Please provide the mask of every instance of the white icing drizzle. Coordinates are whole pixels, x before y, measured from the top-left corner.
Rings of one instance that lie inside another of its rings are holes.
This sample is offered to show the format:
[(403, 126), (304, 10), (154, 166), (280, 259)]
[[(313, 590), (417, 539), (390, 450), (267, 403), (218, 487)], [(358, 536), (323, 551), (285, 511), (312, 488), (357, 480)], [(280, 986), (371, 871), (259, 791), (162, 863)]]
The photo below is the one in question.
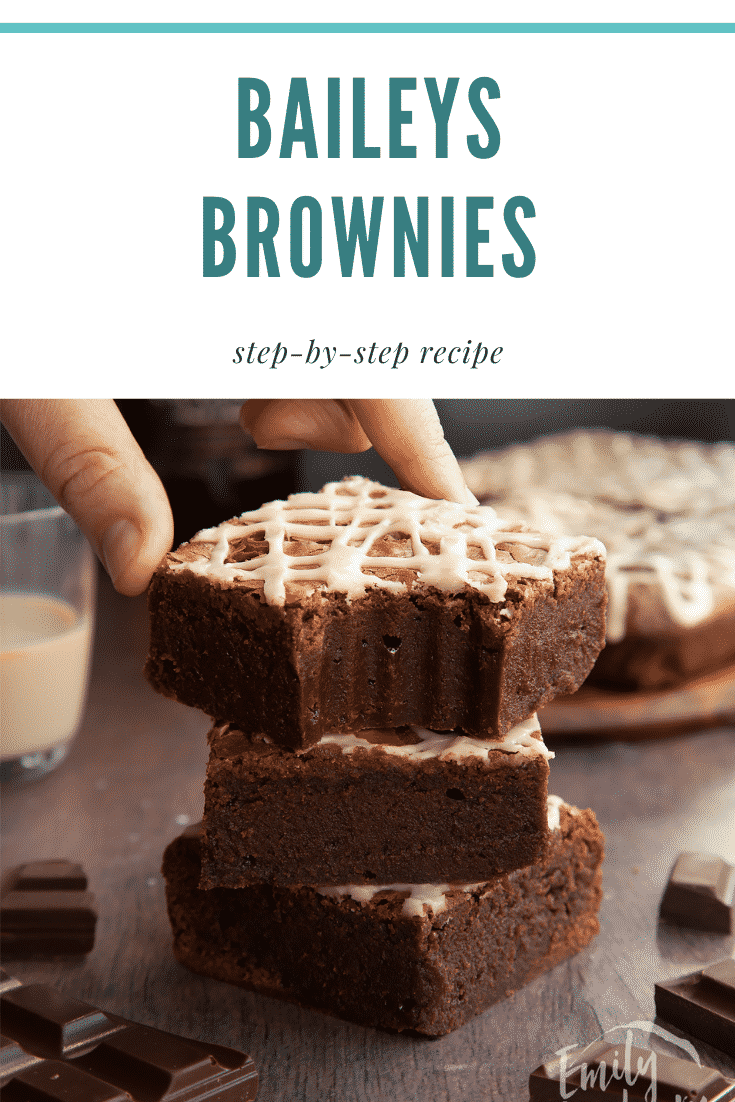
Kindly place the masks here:
[[(692, 551), (682, 550), (676, 556), (657, 553), (642, 547), (637, 554), (611, 554), (608, 560), (607, 575), (609, 602), (607, 628), (607, 641), (616, 642), (625, 636), (627, 612), (630, 589), (635, 584), (656, 584), (671, 618), (687, 628), (701, 622), (713, 611), (715, 583), (706, 556)], [(735, 570), (735, 549), (732, 556), (733, 569)], [(735, 585), (735, 576), (730, 584)]]
[(447, 893), (451, 890), (461, 890), (468, 893), (482, 887), (484, 882), (473, 884), (403, 884), (381, 885), (350, 885), (334, 887), (318, 887), (314, 889), (321, 895), (334, 897), (349, 896), (360, 903), (369, 903), (377, 893), (389, 891), (408, 893), (404, 899), (401, 913), (406, 916), (423, 917), (426, 906), (435, 914), (445, 910), (447, 902)]
[(706, 513), (735, 505), (735, 446), (729, 443), (709, 444), (687, 441), (667, 441), (654, 437), (598, 429), (578, 430), (544, 437), (534, 441), (480, 454), (460, 463), (468, 486), (480, 499), (497, 494), (509, 494), (533, 485), (584, 498), (590, 496), (624, 505), (634, 504), (671, 514)]
[(550, 832), (560, 829), (560, 808), (564, 805), (573, 813), (575, 809), (571, 808), (570, 805), (565, 805), (565, 803), (560, 797), (553, 795), (547, 795), (547, 805), (548, 827)]
[[(486, 881), (476, 883), (454, 884), (411, 884), (319, 886), (314, 889), (320, 894), (332, 897), (349, 896), (361, 904), (370, 902), (378, 893), (390, 891), (402, 893), (407, 893), (402, 905), (402, 914), (408, 917), (422, 917), (427, 906), (435, 915), (445, 909), (447, 904), (447, 892), (459, 890), (469, 893), (485, 886)], [(577, 808), (567, 804), (559, 796), (549, 795), (547, 799), (548, 826), (551, 832), (560, 829), (560, 807), (565, 806), (570, 814), (576, 814)]]
[(462, 465), (469, 486), (480, 498), (489, 496), (506, 521), (527, 524), (559, 536), (591, 532), (605, 544), (608, 552), (606, 572), (609, 599), (607, 621), (607, 642), (619, 642), (625, 635), (632, 586), (654, 588), (671, 619), (687, 628), (702, 622), (714, 611), (716, 592), (724, 587), (735, 590), (735, 447), (728, 444), (713, 445), (663, 441), (621, 433), (601, 431), (570, 433), (478, 456)]
[[(584, 536), (550, 536), (530, 531), (518, 531), (518, 525), (504, 525), (490, 506), (468, 506), (423, 498), (406, 491), (388, 488), (360, 477), (327, 484), (319, 493), (294, 494), (285, 501), (273, 501), (235, 520), (199, 532), (188, 546), (201, 554), (191, 561), (170, 561), (171, 570), (188, 570), (226, 583), (262, 581), (266, 603), (284, 605), (287, 583), (308, 583), (347, 595), (347, 600), (363, 595), (367, 587), (406, 590), (406, 581), (380, 577), (365, 572), (374, 568), (415, 572), (419, 581), (451, 594), (468, 586), (486, 594), (493, 603), (503, 601), (509, 578), (516, 577), (552, 581), (554, 571), (569, 569), (573, 555), (605, 557), (601, 542)], [(242, 562), (227, 562), (231, 540), (259, 536), (267, 545), (267, 552)], [(497, 543), (518, 544), (545, 552), (542, 563), (532, 564), (497, 558)], [(395, 556), (370, 554), (377, 540), (396, 534), (408, 537), (412, 548), (409, 555), (397, 544)], [(303, 555), (287, 554), (287, 547), (295, 541), (308, 541), (317, 553)], [(439, 549), (435, 552), (426, 545), (429, 541)]]
[[(372, 742), (357, 734), (330, 733), (322, 737), (316, 746), (333, 745), (340, 747), (343, 753), (350, 753), (359, 747), (371, 750), (379, 749), (388, 754), (418, 760), (434, 759), (459, 761), (470, 756), (488, 760), (490, 751), (498, 750), (524, 756), (538, 755), (550, 761), (555, 754), (548, 750), (540, 736), (541, 730), (536, 714), (512, 728), (500, 741), (489, 741), (463, 735), (443, 734), (418, 727), (410, 728), (422, 741), (415, 743), (399, 745)], [(313, 747), (295, 751), (301, 755), (309, 752)]]

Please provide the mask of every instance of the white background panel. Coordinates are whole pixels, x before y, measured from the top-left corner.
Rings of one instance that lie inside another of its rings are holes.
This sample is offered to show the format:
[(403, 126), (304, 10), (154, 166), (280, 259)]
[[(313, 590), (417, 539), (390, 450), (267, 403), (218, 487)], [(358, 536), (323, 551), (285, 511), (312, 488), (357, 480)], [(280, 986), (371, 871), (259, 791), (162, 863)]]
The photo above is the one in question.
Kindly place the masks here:
[(200, 22), (243, 21), (266, 22), (425, 22), (575, 22), (644, 22), (733, 21), (732, 0), (615, 0), (599, 0), (593, 5), (587, 0), (556, 0), (552, 8), (547, 0), (526, 0), (522, 6), (510, 0), (455, 0), (450, 7), (442, 0), (375, 0), (368, 6), (346, 5), (343, 0), (313, 0), (306, 8), (302, 0), (282, 0), (276, 5), (243, 4), (241, 0), (162, 0), (110, 0), (102, 6), (98, 0), (64, 0), (62, 11), (58, 0), (3, 0), (3, 20), (21, 22), (91, 21), (96, 22)]
[[(633, 394), (652, 397), (720, 394), (732, 369), (733, 112), (733, 35), (291, 35), (13, 35), (0, 37), (4, 152), (3, 360), (9, 366), (7, 393), (146, 395), (295, 394), (483, 396)], [(340, 276), (331, 209), (333, 196), (386, 197), (375, 278)], [(346, 352), (366, 344), (409, 345), (410, 358), (401, 368), (357, 366), (345, 357), (322, 371), (291, 358), (277, 370), (232, 363), (235, 346), (283, 344), (304, 352), (311, 339)], [(392, 198), (429, 196), (430, 276), (392, 276)], [(253, 75), (269, 83), (274, 139), (269, 153), (254, 161), (237, 157), (237, 77)], [(288, 211), (302, 193), (318, 198), (325, 214), (323, 270), (311, 280), (294, 276), (288, 262)], [(248, 195), (267, 195), (280, 206), (279, 279), (246, 276), (245, 215)], [(235, 205), (238, 259), (232, 274), (218, 279), (202, 277), (202, 196), (223, 195)], [(290, 77), (307, 77), (320, 156), (308, 161), (298, 147), (291, 161), (277, 156)], [(501, 254), (513, 246), (502, 223), (502, 206), (515, 193), (530, 197), (537, 215), (523, 223), (537, 254), (536, 270), (525, 279), (510, 279), (502, 269)], [(496, 79), (502, 96), (490, 106), (501, 133), (500, 151), (490, 161), (471, 158), (464, 137), (480, 129), (466, 102), (469, 82), (480, 75)], [(496, 266), (493, 279), (464, 277), (463, 210), (466, 195), (493, 195), (496, 209), (480, 216), (491, 237), (479, 258)], [(416, 76), (418, 88), (403, 99), (415, 115), (403, 138), (419, 148), (416, 161), (388, 159), (388, 77)], [(422, 77), (461, 77), (450, 125), (449, 159), (435, 160), (432, 117)], [(469, 340), (504, 349), (497, 368), (419, 364), (422, 345), (463, 345)], [(379, 161), (352, 161), (349, 142), (352, 76), (367, 80), (367, 140), (383, 148)], [(343, 157), (326, 158), (326, 77), (343, 80)], [(438, 266), (440, 196), (455, 195), (456, 275), (442, 279)]]

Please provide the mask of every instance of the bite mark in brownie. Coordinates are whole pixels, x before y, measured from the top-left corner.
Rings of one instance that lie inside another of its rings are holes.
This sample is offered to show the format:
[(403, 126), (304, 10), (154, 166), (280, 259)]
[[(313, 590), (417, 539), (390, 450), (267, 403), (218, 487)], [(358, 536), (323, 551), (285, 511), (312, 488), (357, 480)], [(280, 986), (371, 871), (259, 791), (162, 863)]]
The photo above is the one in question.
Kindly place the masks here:
[(498, 739), (560, 693), (575, 691), (591, 667), (604, 641), (604, 549), (598, 541), (580, 537), (558, 539), (498, 522), (493, 510), (434, 501), (355, 477), (326, 486), (320, 494), (297, 494), (202, 533), (170, 555), (155, 574), (150, 590), (151, 640), (146, 672), (155, 689), (253, 734), (265, 733), (282, 745), (296, 748), (312, 745), (328, 732), (413, 725)]
[[(399, 885), (337, 888), (284, 888), (263, 884), (247, 888), (200, 890), (200, 838), (192, 827), (167, 847), (163, 866), (176, 958), (192, 970), (266, 994), (329, 1012), (360, 1024), (440, 1036), (455, 1029), (587, 945), (598, 931), (603, 837), (591, 811), (579, 811), (562, 803), (546, 857), (525, 868), (485, 883), (460, 887)], [(406, 913), (406, 900), (417, 902)], [(359, 893), (371, 895), (360, 902)]]
[(543, 742), (536, 717), (514, 727), (504, 739), (494, 742), (431, 732), (418, 728), (326, 735), (314, 746), (294, 753), (274, 745), (269, 739), (247, 736), (228, 725), (214, 728), (209, 734), (210, 756), (206, 779), (201, 887), (242, 887), (265, 880), (282, 886), (309, 883), (331, 884), (406, 881), (479, 881), (530, 864), (542, 851), (548, 838), (546, 807), (549, 752)]

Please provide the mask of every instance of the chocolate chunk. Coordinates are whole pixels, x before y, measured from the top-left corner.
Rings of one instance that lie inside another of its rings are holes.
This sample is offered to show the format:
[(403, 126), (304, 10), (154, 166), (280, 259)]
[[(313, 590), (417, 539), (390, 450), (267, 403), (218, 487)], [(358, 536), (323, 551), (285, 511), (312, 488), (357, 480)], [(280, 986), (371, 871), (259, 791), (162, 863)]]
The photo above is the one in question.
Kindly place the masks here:
[[(706, 987), (725, 995), (735, 998), (735, 959), (727, 958), (710, 966), (702, 971), (702, 981)], [(732, 1005), (735, 1009), (735, 1001)]]
[(16, 957), (46, 953), (80, 954), (89, 952), (93, 949), (97, 916), (94, 897), (87, 889), (87, 878), (81, 866), (67, 860), (44, 860), (21, 865), (10, 874), (0, 906), (2, 921), (1, 944), (4, 955)]
[(44, 1061), (26, 1071), (13, 1077), (2, 1090), (2, 1102), (67, 1102), (72, 1099), (76, 1102), (131, 1102), (130, 1095), (89, 1075), (76, 1067), (55, 1061)]
[(256, 1098), (258, 1079), (252, 1059), (235, 1049), (193, 1041), (150, 1027), (138, 1025), (116, 1015), (109, 1014), (41, 984), (24, 986), (1, 974), (3, 1032), (0, 1080), (3, 1102), (145, 1102), (196, 1102), (200, 1099), (215, 1102), (251, 1102)]
[(3, 1035), (0, 1038), (0, 1068), (2, 1077), (15, 1076), (27, 1070), (31, 1067), (41, 1062), (41, 1058), (31, 1053), (26, 1052), (17, 1042)]
[(17, 987), (22, 986), (21, 982), (14, 977), (8, 975), (5, 971), (0, 969), (0, 996)]
[(735, 933), (735, 867), (719, 856), (699, 853), (681, 853), (677, 859), (672, 869), (660, 906), (660, 916), (672, 923), (717, 933)]
[(696, 1038), (703, 1040), (730, 1055), (735, 1054), (735, 959), (727, 958), (700, 971), (669, 981), (655, 984), (655, 1004), (658, 1017)]
[(88, 886), (87, 877), (81, 865), (62, 859), (53, 859), (28, 863), (18, 867), (13, 878), (12, 885), (14, 890), (35, 891), (52, 890), (75, 891), (85, 891)]
[(720, 1072), (688, 1061), (627, 1045), (623, 1041), (612, 1045), (602, 1038), (578, 1052), (568, 1051), (532, 1071), (529, 1080), (530, 1102), (556, 1102), (573, 1094), (576, 1101), (619, 1102), (624, 1099), (634, 1102), (654, 1097), (691, 1102), (705, 1098), (710, 1102), (733, 1102), (735, 1098), (735, 1080), (725, 1078)]
[(13, 989), (2, 996), (3, 1029), (30, 1051), (47, 1058), (70, 1058), (113, 1032), (122, 1029), (123, 1025), (83, 1003), (63, 995), (45, 985), (36, 984)]

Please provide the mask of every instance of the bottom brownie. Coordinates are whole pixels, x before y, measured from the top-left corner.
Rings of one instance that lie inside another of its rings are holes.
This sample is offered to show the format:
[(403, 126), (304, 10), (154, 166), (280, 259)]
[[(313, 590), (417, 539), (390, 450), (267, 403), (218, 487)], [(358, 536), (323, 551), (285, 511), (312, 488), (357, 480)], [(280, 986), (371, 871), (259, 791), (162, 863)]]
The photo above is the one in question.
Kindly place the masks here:
[(598, 931), (603, 837), (591, 810), (581, 811), (549, 797), (550, 846), (544, 858), (523, 869), (482, 884), (313, 887), (278, 887), (262, 884), (246, 888), (200, 890), (200, 828), (191, 827), (167, 847), (163, 867), (176, 958), (191, 970), (272, 996), (317, 1008), (365, 1025), (437, 1036), (446, 1034), (587, 945)]

